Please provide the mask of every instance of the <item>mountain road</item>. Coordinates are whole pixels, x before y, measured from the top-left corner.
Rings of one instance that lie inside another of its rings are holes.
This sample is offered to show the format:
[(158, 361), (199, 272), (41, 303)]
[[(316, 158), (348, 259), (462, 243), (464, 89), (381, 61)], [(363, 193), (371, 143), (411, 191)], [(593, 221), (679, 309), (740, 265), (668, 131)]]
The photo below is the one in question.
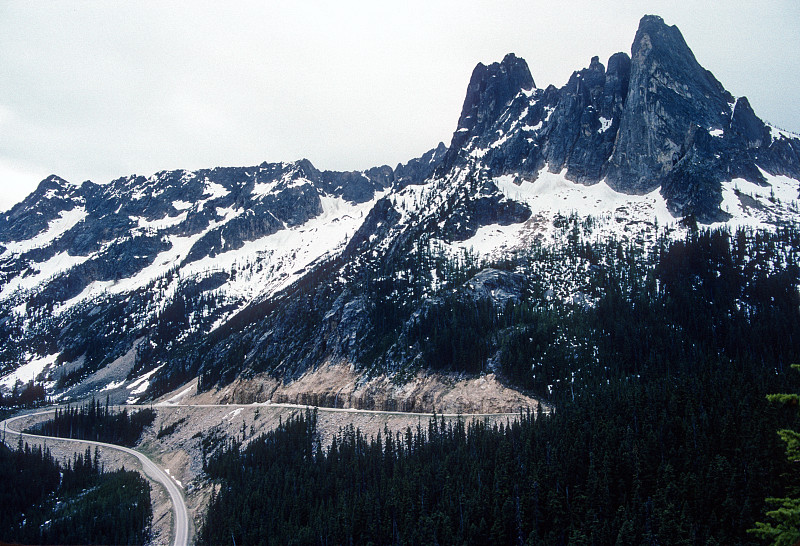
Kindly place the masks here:
[[(188, 546), (189, 540), (189, 521), (187, 508), (182, 494), (174, 480), (144, 454), (129, 448), (117, 445), (94, 441), (57, 438), (61, 440), (118, 450), (135, 457), (140, 461), (144, 472), (147, 476), (163, 485), (169, 495), (173, 508), (174, 519), (173, 534), (175, 546)], [(0, 431), (12, 435), (42, 440), (53, 440), (53, 437), (24, 433), (9, 426), (15, 421), (33, 415), (41, 415), (53, 413), (53, 409), (32, 414), (26, 414), (6, 419), (0, 423)]]

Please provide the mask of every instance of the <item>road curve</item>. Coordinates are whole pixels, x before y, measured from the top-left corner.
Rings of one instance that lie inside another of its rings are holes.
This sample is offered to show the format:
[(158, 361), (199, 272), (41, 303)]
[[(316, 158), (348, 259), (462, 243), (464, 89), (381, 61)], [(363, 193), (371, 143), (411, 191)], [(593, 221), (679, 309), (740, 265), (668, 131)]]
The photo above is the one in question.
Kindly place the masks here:
[[(24, 433), (8, 426), (16, 420), (35, 415), (42, 415), (53, 413), (54, 409), (34, 413), (20, 415), (0, 422), (0, 431), (13, 435), (44, 440), (58, 440), (105, 447), (111, 449), (115, 449), (134, 456), (141, 462), (145, 474), (165, 487), (170, 497), (173, 506), (174, 520), (174, 546), (188, 546), (189, 535), (188, 512), (182, 493), (173, 479), (144, 454), (129, 448), (113, 444), (87, 440), (80, 440)], [(151, 407), (203, 407), (207, 408), (222, 407), (250, 407), (267, 406), (291, 409), (316, 409), (321, 412), (332, 412), (395, 415), (430, 417), (435, 414), (392, 411), (368, 410), (349, 408), (330, 408), (284, 403), (220, 404), (186, 404), (163, 402), (154, 404), (116, 406), (117, 409), (129, 409)], [(437, 414), (441, 417), (458, 417), (467, 418), (509, 416), (517, 416), (521, 413), (494, 413), (490, 414)], [(550, 413), (551, 409), (547, 408), (544, 413)]]
[(9, 427), (9, 424), (19, 419), (33, 415), (42, 415), (55, 412), (53, 410), (46, 411), (9, 418), (0, 423), (0, 430), (12, 434), (35, 439), (69, 441), (115, 449), (134, 456), (140, 461), (146, 475), (163, 485), (169, 494), (173, 506), (174, 520), (174, 546), (188, 546), (189, 534), (189, 521), (187, 508), (180, 490), (172, 478), (168, 475), (151, 460), (143, 454), (127, 447), (95, 441), (83, 440), (76, 440), (64, 438), (23, 433)]

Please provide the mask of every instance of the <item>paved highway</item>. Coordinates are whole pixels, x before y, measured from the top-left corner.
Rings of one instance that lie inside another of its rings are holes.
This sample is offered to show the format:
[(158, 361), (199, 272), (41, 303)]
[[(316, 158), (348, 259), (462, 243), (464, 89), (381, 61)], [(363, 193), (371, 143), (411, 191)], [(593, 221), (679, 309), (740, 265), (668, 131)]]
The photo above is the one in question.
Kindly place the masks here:
[[(74, 440), (63, 438), (57, 438), (58, 440), (75, 442), (83, 444), (95, 445), (118, 450), (134, 456), (139, 459), (146, 474), (153, 479), (164, 485), (171, 499), (174, 515), (174, 546), (187, 546), (189, 537), (188, 518), (188, 512), (181, 492), (174, 480), (145, 455), (130, 448), (107, 443), (83, 440)], [(194, 404), (166, 403), (153, 404), (157, 407), (199, 407), (210, 408), (225, 407), (230, 408), (267, 406), (291, 409), (310, 409), (314, 407), (304, 405), (279, 403), (229, 404)], [(414, 413), (394, 411), (361, 410), (349, 408), (330, 408), (318, 407), (319, 412), (332, 412), (374, 414), (429, 417), (433, 415), (428, 413)], [(15, 421), (33, 415), (42, 415), (53, 413), (54, 409), (10, 418), (0, 423), (0, 430), (10, 434), (39, 439), (53, 439), (55, 437), (35, 435), (20, 432), (8, 426)], [(469, 418), (507, 416), (518, 416), (520, 413), (497, 413), (493, 414), (437, 414), (444, 417), (458, 417)], [(128, 409), (153, 407), (149, 405), (140, 405), (117, 406), (118, 409)], [(14, 444), (6, 440), (10, 446), (14, 448)], [(549, 407), (544, 413), (549, 413)]]
[[(146, 475), (163, 485), (169, 494), (173, 506), (174, 520), (174, 546), (188, 546), (189, 535), (188, 512), (181, 492), (176, 483), (167, 474), (145, 455), (129, 448), (107, 443), (84, 440), (74, 440), (62, 438), (58, 438), (58, 440), (98, 446), (106, 448), (115, 449), (134, 456), (140, 461)], [(15, 421), (33, 415), (42, 415), (55, 412), (51, 410), (9, 418), (0, 423), (0, 429), (7, 434), (18, 435), (25, 437), (54, 441), (53, 437), (23, 433), (8, 426)], [(10, 446), (15, 445), (6, 441)]]
[[(301, 409), (316, 410), (320, 413), (326, 412), (337, 413), (352, 413), (383, 415), (420, 417), (433, 417), (433, 413), (408, 412), (398, 411), (357, 409), (353, 408), (336, 408), (297, 404), (265, 402), (257, 402), (246, 404), (229, 403), (225, 404), (188, 404), (164, 402), (149, 404), (119, 405), (114, 407), (118, 409), (168, 408), (172, 407), (183, 408), (244, 408), (267, 407), (293, 409)], [(459, 417), (467, 419), (486, 417), (500, 417), (504, 416), (519, 417), (520, 411), (515, 412), (481, 413), (440, 413), (434, 414), (438, 417), (454, 418)], [(552, 410), (543, 406), (543, 413), (547, 414)], [(531, 409), (532, 413), (536, 414), (535, 410)]]

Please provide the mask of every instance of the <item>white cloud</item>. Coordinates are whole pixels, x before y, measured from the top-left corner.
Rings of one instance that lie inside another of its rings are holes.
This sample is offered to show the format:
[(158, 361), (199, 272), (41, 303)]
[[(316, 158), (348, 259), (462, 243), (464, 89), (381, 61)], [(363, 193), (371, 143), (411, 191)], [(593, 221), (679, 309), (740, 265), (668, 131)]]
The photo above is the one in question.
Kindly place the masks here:
[[(643, 9), (679, 27), (701, 63), (736, 95), (747, 95), (759, 115), (791, 130), (800, 130), (799, 89), (796, 66), (800, 66), (800, 6), (795, 2), (650, 2), (642, 9), (641, 2), (540, 1), (342, 2), (119, 2), (73, 0), (47, 3), (5, 2), (0, 8), (0, 156), (9, 165), (35, 165), (31, 172), (55, 173), (70, 180), (103, 182), (131, 173), (148, 174), (164, 169), (243, 165), (308, 157), (319, 168), (347, 170), (405, 161), (452, 137), (471, 72), (477, 62), (490, 63), (511, 51), (526, 59), (538, 86), (564, 85), (572, 71), (587, 66), (593, 54), (605, 61), (616, 51), (629, 51)], [(7, 196), (7, 183), (0, 177), (0, 191)]]
[(19, 166), (0, 158), (0, 189), (0, 212), (8, 210), (15, 204), (21, 201), (36, 188), (37, 184), (47, 176), (48, 174), (43, 171)]

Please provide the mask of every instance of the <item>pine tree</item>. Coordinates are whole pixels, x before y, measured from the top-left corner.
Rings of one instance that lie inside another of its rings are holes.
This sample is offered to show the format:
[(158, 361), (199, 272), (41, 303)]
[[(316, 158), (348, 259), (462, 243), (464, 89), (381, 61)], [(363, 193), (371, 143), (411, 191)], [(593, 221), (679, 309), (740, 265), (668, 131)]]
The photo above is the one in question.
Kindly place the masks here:
[[(770, 518), (775, 522), (756, 522), (755, 527), (747, 531), (767, 541), (776, 546), (790, 546), (800, 543), (800, 498), (794, 497), (779, 498), (771, 497), (766, 499), (766, 503), (776, 508), (766, 512), (766, 516)], [(781, 429), (777, 433), (786, 444), (786, 455), (789, 462), (795, 465), (800, 462), (800, 432), (790, 429)], [(770, 402), (793, 406), (800, 406), (800, 394), (773, 394), (766, 397)], [(800, 365), (792, 364), (793, 369), (800, 370)], [(795, 487), (794, 496), (799, 493)]]

